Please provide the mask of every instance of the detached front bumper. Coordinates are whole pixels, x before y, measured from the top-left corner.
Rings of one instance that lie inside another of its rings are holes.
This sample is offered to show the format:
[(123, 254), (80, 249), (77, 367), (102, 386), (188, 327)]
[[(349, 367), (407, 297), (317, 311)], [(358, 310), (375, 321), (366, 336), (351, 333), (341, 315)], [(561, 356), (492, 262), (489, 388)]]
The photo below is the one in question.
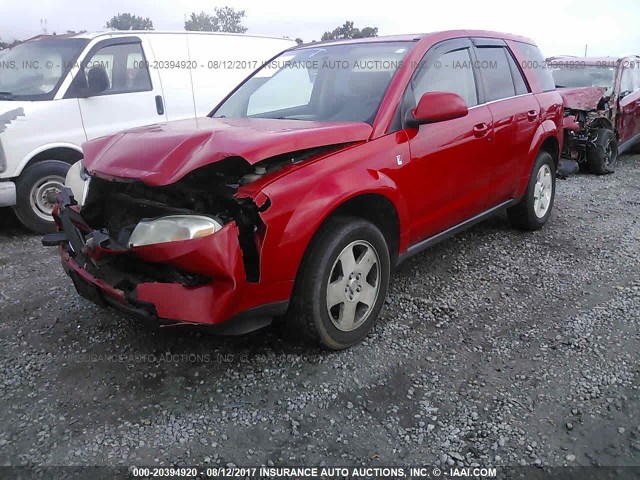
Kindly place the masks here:
[(207, 324), (221, 333), (239, 334), (260, 328), (270, 323), (272, 317), (285, 314), (292, 285), (288, 282), (267, 285), (247, 282), (238, 237), (238, 229), (234, 222), (229, 223), (215, 234), (198, 239), (129, 248), (118, 246), (105, 232), (94, 230), (83, 220), (70, 190), (64, 188), (53, 214), (60, 231), (43, 237), (43, 244), (47, 246), (59, 245), (62, 265), (80, 295), (102, 306), (109, 306), (157, 324)]

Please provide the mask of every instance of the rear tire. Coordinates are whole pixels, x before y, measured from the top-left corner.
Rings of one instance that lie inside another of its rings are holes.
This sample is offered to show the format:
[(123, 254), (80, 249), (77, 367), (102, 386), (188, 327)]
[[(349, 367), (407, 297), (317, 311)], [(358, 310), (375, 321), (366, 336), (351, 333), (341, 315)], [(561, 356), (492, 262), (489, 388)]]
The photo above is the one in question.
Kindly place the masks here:
[(49, 233), (56, 231), (56, 226), (51, 215), (51, 211), (55, 203), (57, 195), (65, 183), (65, 178), (70, 165), (65, 162), (57, 160), (47, 160), (33, 164), (25, 169), (16, 183), (17, 204), (14, 208), (17, 217), (24, 226), (36, 233)]
[(534, 163), (525, 193), (521, 200), (514, 206), (506, 210), (508, 218), (512, 225), (520, 229), (532, 231), (541, 229), (550, 217), (555, 197), (556, 177), (556, 165), (551, 155), (545, 151), (540, 151)]
[(590, 173), (598, 175), (602, 175), (615, 172), (614, 170), (618, 155), (618, 143), (614, 132), (608, 129), (602, 128), (597, 131), (596, 139), (594, 142), (595, 145), (587, 149), (587, 168)]
[(355, 217), (337, 217), (329, 219), (310, 245), (299, 272), (286, 321), (286, 328), (289, 333), (313, 342), (326, 349), (341, 350), (358, 343), (366, 336), (376, 321), (383, 306), (387, 293), (390, 274), (390, 256), (384, 236), (376, 226), (369, 222)]

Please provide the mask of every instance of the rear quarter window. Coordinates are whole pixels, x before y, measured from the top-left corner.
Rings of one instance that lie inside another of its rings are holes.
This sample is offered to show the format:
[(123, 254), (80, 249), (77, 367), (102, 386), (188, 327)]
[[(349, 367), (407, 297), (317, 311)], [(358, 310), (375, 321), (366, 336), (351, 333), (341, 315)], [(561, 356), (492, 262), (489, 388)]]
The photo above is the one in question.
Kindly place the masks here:
[(555, 83), (552, 75), (549, 69), (547, 68), (545, 59), (537, 46), (517, 41), (515, 43), (522, 57), (519, 60), (520, 66), (527, 77), (535, 77), (540, 85), (543, 91), (550, 91), (555, 90)]

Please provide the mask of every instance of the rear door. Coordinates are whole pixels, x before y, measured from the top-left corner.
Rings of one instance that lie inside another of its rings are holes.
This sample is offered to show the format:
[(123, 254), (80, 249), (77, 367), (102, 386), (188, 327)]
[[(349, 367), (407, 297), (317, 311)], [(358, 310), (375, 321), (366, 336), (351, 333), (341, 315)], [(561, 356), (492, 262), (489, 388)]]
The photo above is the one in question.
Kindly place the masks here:
[[(104, 40), (93, 47), (83, 61), (81, 69), (68, 94), (78, 96), (81, 115), (88, 140), (127, 129), (166, 121), (162, 99), (162, 92), (157, 74), (152, 75), (148, 66), (154, 62), (147, 49), (143, 49), (143, 43), (137, 36)], [(98, 74), (103, 75), (105, 72), (108, 79), (108, 86), (103, 92), (86, 97), (83, 93), (83, 86), (86, 90), (86, 75)], [(92, 73), (91, 69), (104, 71)]]
[(638, 62), (633, 62), (625, 60), (622, 67), (621, 78), (619, 92), (619, 118), (618, 125), (619, 143), (622, 144), (631, 140), (635, 141), (640, 135), (640, 66)]
[(490, 168), (492, 175), (490, 194), (488, 200), (491, 207), (513, 198), (516, 193), (523, 168), (527, 164), (534, 135), (541, 122), (538, 102), (527, 86), (522, 73), (511, 52), (503, 40), (498, 39), (477, 38), (473, 39), (475, 54), (477, 58), (476, 65), (480, 72), (486, 102), (492, 116), (495, 145), (494, 155), (490, 162)]
[(470, 39), (447, 40), (431, 48), (422, 59), (405, 93), (403, 104), (413, 108), (424, 93), (438, 91), (454, 92), (464, 98), (470, 111), (465, 117), (407, 129), (411, 153), (410, 167), (412, 182), (406, 188), (412, 214), (412, 243), (432, 236), (473, 217), (487, 209), (487, 197), (490, 187), (494, 150), (492, 119), (490, 109), (483, 103), (482, 94), (478, 92), (478, 82), (472, 64)]

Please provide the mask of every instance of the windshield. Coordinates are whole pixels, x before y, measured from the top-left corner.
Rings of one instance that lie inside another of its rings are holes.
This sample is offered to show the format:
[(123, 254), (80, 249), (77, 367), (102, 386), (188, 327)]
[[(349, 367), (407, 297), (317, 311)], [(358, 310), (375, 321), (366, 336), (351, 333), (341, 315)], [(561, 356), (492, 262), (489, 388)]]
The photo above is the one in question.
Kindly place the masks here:
[(285, 52), (261, 68), (211, 114), (215, 117), (292, 119), (315, 121), (347, 121), (372, 123), (382, 100), (391, 81), (413, 43), (408, 42), (365, 43), (309, 47)]
[(4, 51), (0, 55), (0, 91), (4, 99), (21, 99), (30, 100), (51, 99), (63, 77), (70, 68), (84, 46), (88, 43), (87, 39), (64, 38), (64, 39), (41, 40), (26, 42)]
[(558, 88), (567, 87), (606, 87), (606, 91), (605, 95), (611, 95), (614, 83), (615, 68), (606, 66), (584, 65), (573, 64), (565, 66), (555, 65), (551, 70), (555, 83)]

